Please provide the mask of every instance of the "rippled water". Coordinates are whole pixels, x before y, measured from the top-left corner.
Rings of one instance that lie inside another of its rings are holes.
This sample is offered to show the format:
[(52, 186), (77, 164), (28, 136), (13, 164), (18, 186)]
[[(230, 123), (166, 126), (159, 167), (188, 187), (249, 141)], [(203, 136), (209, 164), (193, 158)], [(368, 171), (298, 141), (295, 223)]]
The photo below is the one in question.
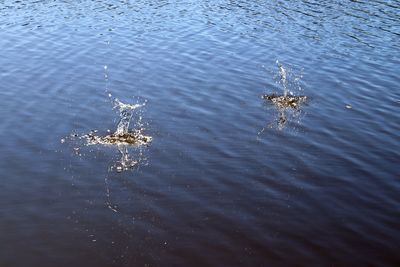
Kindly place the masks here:
[[(400, 114), (400, 1), (376, 1), (148, 1), (6, 1), (0, 1), (0, 150), (1, 181), (0, 186), (0, 266), (399, 266), (400, 234), (398, 225), (400, 212)], [(147, 103), (132, 119), (135, 123), (142, 121), (147, 134), (153, 138), (149, 146), (127, 147), (77, 144), (74, 140), (59, 141), (72, 134), (82, 135), (96, 129), (100, 135), (115, 130), (119, 120), (118, 111), (111, 108), (109, 92), (126, 104)], [(280, 127), (278, 110), (260, 97), (265, 94), (283, 94), (277, 59), (287, 71), (288, 93), (307, 96), (307, 102)], [(127, 157), (141, 162), (131, 170), (119, 172), (114, 167)]]

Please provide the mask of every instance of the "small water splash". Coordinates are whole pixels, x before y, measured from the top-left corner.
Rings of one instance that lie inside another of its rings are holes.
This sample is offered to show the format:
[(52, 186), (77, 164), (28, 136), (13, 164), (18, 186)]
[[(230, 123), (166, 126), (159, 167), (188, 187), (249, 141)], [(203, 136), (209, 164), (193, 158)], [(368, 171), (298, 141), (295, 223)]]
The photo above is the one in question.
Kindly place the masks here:
[[(288, 121), (299, 117), (301, 113), (301, 105), (308, 100), (307, 96), (303, 95), (295, 95), (292, 91), (302, 91), (300, 84), (300, 78), (303, 76), (295, 76), (292, 82), (289, 81), (290, 75), (286, 68), (277, 60), (276, 63), (278, 67), (279, 83), (281, 86), (284, 94), (275, 93), (267, 94), (260, 96), (265, 100), (273, 105), (277, 110), (278, 115), (276, 120), (278, 129), (281, 130), (283, 129)], [(260, 135), (265, 129), (264, 127), (259, 133)], [(269, 125), (270, 129), (273, 125)]]

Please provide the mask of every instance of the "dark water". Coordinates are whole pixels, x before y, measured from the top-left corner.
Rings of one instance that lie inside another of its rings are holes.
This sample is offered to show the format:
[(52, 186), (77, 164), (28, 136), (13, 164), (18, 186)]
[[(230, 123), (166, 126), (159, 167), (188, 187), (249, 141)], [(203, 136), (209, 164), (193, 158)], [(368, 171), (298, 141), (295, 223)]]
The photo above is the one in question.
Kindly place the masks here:
[[(400, 266), (400, 114), (400, 1), (148, 1), (9, 1), (0, 1), (0, 175), (0, 266)], [(118, 173), (114, 167), (121, 157), (116, 146), (85, 146), (74, 140), (59, 141), (72, 133), (85, 134), (94, 128), (103, 134), (117, 126), (118, 112), (112, 109), (108, 93), (127, 103), (148, 103), (133, 116), (132, 127), (141, 117), (146, 133), (154, 138), (149, 146), (128, 148), (131, 157), (144, 159), (132, 170)], [(280, 113), (259, 97), (266, 93), (282, 93), (276, 59), (289, 71), (289, 92), (308, 96), (308, 100), (299, 111), (292, 111), (284, 125), (276, 125)]]

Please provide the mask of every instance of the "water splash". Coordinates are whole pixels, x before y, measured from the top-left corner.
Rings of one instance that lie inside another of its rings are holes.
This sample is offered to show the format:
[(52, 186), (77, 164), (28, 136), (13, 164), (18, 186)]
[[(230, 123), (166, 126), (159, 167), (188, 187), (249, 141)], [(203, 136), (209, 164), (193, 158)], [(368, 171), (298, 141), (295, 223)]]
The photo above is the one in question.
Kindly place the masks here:
[(301, 103), (305, 102), (307, 100), (307, 96), (291, 96), (272, 94), (268, 94), (270, 95), (263, 95), (262, 97), (263, 99), (271, 101), (277, 108), (282, 109), (287, 109), (292, 108), (296, 109), (300, 107)]
[[(301, 105), (308, 100), (307, 96), (303, 95), (296, 95), (291, 91), (289, 89), (290, 85), (294, 85), (298, 87), (291, 89), (301, 91), (302, 89), (299, 84), (301, 76), (295, 77), (292, 83), (289, 80), (290, 76), (286, 68), (277, 60), (276, 63), (278, 65), (279, 83), (282, 86), (283, 94), (274, 93), (262, 95), (262, 99), (267, 100), (267, 102), (272, 104), (277, 110), (278, 117), (276, 118), (278, 130), (282, 130), (290, 119), (298, 118), (301, 111)], [(260, 135), (265, 129), (264, 127), (259, 133)]]
[[(146, 161), (141, 147), (150, 144), (152, 137), (144, 134), (146, 129), (145, 129), (141, 114), (138, 110), (147, 103), (127, 104), (122, 102), (118, 99), (109, 94), (109, 96), (112, 101), (114, 108), (119, 110), (119, 120), (115, 131), (107, 130), (107, 134), (101, 135), (98, 130), (93, 130), (86, 134), (82, 135), (75, 133), (66, 138), (62, 138), (59, 142), (65, 143), (66, 139), (83, 141), (84, 142), (73, 149), (79, 151), (85, 146), (99, 145), (114, 146), (119, 150), (120, 158), (109, 168), (118, 172), (120, 172), (131, 169)], [(133, 115), (137, 115), (131, 130), (130, 126)], [(135, 155), (134, 157), (129, 153), (135, 151)], [(81, 155), (80, 151), (77, 155)], [(130, 149), (131, 146), (134, 149)]]
[[(129, 128), (133, 114), (135, 110), (145, 106), (146, 102), (139, 104), (126, 104), (122, 102), (117, 98), (114, 98), (113, 101), (114, 105), (114, 109), (118, 108), (120, 117), (118, 123), (117, 128), (114, 133), (102, 136), (97, 134), (97, 131), (93, 131), (80, 137), (86, 139), (88, 145), (94, 145), (98, 144), (105, 145), (118, 145), (122, 144), (129, 145), (143, 145), (147, 144), (151, 142), (152, 138), (149, 136), (144, 135), (145, 128), (141, 122), (142, 117), (140, 116), (136, 124), (138, 127), (130, 130)], [(111, 93), (108, 97), (112, 98)]]

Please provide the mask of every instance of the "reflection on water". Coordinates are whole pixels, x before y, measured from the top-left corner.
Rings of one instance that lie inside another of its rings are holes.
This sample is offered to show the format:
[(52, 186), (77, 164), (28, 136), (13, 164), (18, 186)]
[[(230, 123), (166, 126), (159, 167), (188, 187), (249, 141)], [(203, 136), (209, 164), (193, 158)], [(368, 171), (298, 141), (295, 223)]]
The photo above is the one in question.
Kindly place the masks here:
[(118, 174), (124, 171), (133, 170), (139, 168), (139, 166), (143, 166), (147, 164), (148, 159), (145, 153), (143, 146), (141, 145), (132, 149), (132, 144), (120, 143), (115, 144), (118, 150), (119, 154), (119, 159), (115, 160), (111, 166), (109, 167), (108, 172), (105, 176), (104, 180), (106, 200), (105, 203), (108, 208), (114, 212), (118, 212), (118, 205), (111, 200), (112, 194), (111, 192), (110, 179), (118, 178), (111, 175), (115, 170)]
[(118, 172), (120, 172), (124, 170), (128, 170), (134, 167), (142, 161), (144, 160), (141, 153), (138, 154), (140, 155), (136, 158), (132, 158), (130, 154), (129, 155), (128, 146), (125, 144), (117, 144), (117, 147), (120, 154), (120, 160), (116, 162), (116, 163), (111, 169), (115, 168)]

